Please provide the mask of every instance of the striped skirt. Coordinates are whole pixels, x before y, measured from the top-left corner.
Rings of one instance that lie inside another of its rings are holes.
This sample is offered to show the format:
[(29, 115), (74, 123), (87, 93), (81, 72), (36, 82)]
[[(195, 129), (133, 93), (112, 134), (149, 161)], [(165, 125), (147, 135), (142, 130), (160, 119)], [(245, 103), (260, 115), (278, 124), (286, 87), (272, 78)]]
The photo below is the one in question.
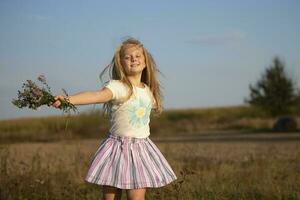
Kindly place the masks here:
[(155, 144), (151, 141), (149, 137), (145, 138), (132, 138), (109, 135), (109, 137), (102, 142), (90, 162), (88, 171), (86, 176), (85, 181), (96, 184), (116, 187), (122, 189), (133, 189), (150, 187), (151, 188), (162, 187), (177, 179), (175, 174), (168, 163)]

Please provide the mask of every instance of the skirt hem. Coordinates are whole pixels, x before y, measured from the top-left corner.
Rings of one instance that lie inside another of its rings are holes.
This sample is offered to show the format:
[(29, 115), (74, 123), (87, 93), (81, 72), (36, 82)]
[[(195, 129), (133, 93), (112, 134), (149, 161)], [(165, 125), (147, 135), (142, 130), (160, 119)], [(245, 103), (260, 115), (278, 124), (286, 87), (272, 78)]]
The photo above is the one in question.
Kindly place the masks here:
[(172, 182), (178, 178), (176, 178), (170, 181), (155, 185), (152, 185), (154, 184), (150, 182), (135, 184), (111, 184), (111, 182), (99, 181), (101, 182), (94, 182), (90, 181), (87, 179), (85, 179), (86, 182), (92, 184), (100, 185), (105, 186), (110, 186), (115, 187), (121, 189), (132, 189), (149, 188), (158, 188), (163, 187), (170, 184)]

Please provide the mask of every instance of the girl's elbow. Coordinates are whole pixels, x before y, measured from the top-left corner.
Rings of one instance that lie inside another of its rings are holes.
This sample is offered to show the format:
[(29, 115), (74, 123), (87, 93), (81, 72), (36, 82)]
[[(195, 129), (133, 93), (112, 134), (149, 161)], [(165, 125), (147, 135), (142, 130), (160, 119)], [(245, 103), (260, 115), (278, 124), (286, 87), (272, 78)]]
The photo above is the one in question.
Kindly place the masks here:
[(97, 91), (97, 96), (96, 100), (97, 98), (96, 102), (99, 103), (105, 103), (111, 100), (113, 96), (110, 90), (105, 88), (106, 89), (103, 89), (99, 91)]

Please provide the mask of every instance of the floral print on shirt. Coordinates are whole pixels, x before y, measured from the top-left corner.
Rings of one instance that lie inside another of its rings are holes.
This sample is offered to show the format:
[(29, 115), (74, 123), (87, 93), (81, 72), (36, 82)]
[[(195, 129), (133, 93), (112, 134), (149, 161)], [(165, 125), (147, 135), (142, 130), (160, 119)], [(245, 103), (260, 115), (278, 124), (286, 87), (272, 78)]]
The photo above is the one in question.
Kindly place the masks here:
[(131, 125), (137, 128), (144, 126), (149, 122), (149, 117), (151, 109), (151, 104), (144, 99), (140, 98), (135, 98), (130, 104), (127, 109), (129, 117), (129, 121)]

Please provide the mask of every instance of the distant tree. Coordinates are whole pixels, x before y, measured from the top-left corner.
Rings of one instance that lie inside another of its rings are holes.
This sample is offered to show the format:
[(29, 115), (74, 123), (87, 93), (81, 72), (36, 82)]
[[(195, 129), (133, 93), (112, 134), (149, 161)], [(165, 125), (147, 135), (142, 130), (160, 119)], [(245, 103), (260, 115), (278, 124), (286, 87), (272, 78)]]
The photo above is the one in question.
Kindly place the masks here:
[(297, 91), (295, 82), (286, 74), (285, 69), (284, 63), (280, 60), (278, 56), (274, 57), (272, 65), (263, 73), (261, 78), (254, 86), (250, 84), (249, 87), (250, 91), (250, 95), (249, 99), (245, 99), (245, 102), (251, 105), (259, 107), (266, 111), (266, 112), (272, 116), (284, 115), (290, 113), (290, 107), (296, 105), (299, 98), (299, 95)]

